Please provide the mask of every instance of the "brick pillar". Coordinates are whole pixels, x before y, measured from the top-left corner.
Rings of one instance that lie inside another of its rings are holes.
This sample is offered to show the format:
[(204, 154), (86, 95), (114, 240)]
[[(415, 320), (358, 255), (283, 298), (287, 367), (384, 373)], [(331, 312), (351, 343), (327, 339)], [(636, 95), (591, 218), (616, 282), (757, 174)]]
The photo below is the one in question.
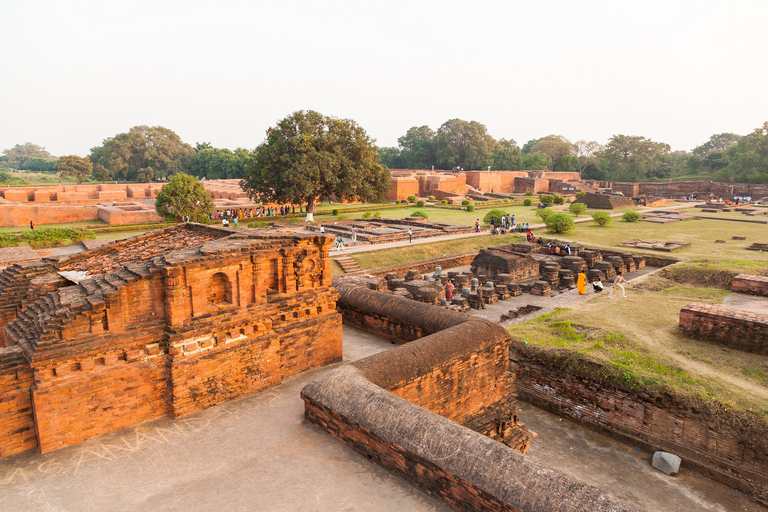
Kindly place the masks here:
[(296, 289), (294, 269), (294, 265), (295, 257), (292, 250), (282, 249), (281, 252), (283, 255), (283, 276), (281, 290), (282, 293), (294, 293)]
[(182, 269), (178, 267), (171, 267), (165, 271), (165, 292), (166, 320), (169, 325), (180, 325), (188, 316), (185, 306), (185, 295), (184, 280), (182, 274)]

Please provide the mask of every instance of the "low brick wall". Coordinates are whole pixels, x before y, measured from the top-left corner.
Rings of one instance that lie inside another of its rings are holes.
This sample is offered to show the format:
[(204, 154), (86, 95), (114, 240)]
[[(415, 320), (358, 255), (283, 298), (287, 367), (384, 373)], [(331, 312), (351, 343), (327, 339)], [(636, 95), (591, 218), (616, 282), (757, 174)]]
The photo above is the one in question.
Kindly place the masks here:
[(0, 456), (6, 456), (37, 447), (37, 443), (30, 391), (34, 383), (33, 371), (29, 366), (20, 347), (6, 347), (0, 349)]
[(409, 270), (414, 269), (422, 273), (433, 273), (436, 266), (439, 265), (445, 269), (469, 265), (472, 261), (479, 251), (472, 251), (458, 254), (416, 261), (408, 263), (362, 271), (363, 273), (382, 277), (391, 272), (403, 274)]
[(705, 304), (694, 303), (688, 305), (681, 309), (679, 317), (679, 329), (686, 334), (718, 342), (729, 347), (750, 352), (768, 355), (768, 316), (730, 308)]
[(693, 407), (668, 394), (653, 396), (624, 387), (616, 383), (595, 379), (592, 375), (601, 373), (601, 363), (581, 359), (581, 366), (593, 369), (584, 373), (562, 369), (566, 366), (557, 355), (557, 351), (513, 342), (510, 348), (511, 370), (517, 374), (516, 387), (520, 399), (560, 415), (570, 417), (591, 428), (606, 433), (647, 451), (663, 450), (682, 456), (684, 466), (694, 466), (715, 479), (749, 494), (758, 502), (768, 506), (768, 440), (756, 424), (760, 419), (730, 410), (719, 410), (714, 405), (703, 403)]
[(532, 462), (522, 454), (504, 445), (396, 396), (366, 379), (358, 368), (346, 366), (327, 373), (304, 388), (301, 393), (305, 404), (305, 417), (357, 451), (426, 492), (443, 500), (451, 508), (458, 511), (476, 510), (538, 512), (547, 510), (570, 511), (636, 510), (630, 506), (590, 486), (570, 480), (561, 474)]
[(768, 277), (745, 274), (739, 274), (733, 278), (731, 290), (738, 293), (745, 293), (760, 296), (764, 296), (768, 297)]

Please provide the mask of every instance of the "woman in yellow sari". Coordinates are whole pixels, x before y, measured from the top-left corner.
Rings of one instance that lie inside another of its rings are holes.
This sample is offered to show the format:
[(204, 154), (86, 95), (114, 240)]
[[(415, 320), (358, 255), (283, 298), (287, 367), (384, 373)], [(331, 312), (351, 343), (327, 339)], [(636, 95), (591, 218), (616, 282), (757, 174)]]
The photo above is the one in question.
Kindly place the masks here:
[(586, 275), (582, 272), (581, 271), (578, 275), (577, 284), (577, 289), (579, 294), (584, 295), (586, 294)]

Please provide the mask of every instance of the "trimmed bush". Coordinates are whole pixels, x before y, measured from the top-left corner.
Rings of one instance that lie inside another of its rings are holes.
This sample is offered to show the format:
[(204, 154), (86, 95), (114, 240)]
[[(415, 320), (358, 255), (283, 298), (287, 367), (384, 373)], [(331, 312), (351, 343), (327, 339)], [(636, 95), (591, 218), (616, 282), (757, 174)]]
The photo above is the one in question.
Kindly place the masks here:
[(430, 195), (429, 197), (428, 195), (428, 200), (430, 201), (434, 201), (436, 200), (435, 196)]
[(333, 209), (332, 211), (332, 215), (334, 216), (338, 216), (339, 214), (339, 209)]
[(561, 205), (563, 205), (565, 202), (565, 197), (559, 194), (555, 194), (551, 197), (553, 197), (553, 200), (554, 204)]
[(642, 216), (639, 212), (633, 211), (628, 211), (623, 214), (622, 219), (625, 222), (638, 222), (641, 218), (642, 220)]
[(486, 213), (486, 214), (483, 218), (483, 223), (490, 224), (491, 217), (495, 219), (495, 226), (501, 226), (501, 216), (506, 215), (506, 211), (497, 209), (493, 209)]
[(362, 216), (362, 218), (366, 218), (366, 219), (371, 217), (372, 216), (371, 212), (365, 212)]
[(539, 201), (546, 207), (552, 206), (554, 202), (554, 197), (548, 194), (543, 194), (539, 196)]
[(571, 203), (569, 206), (569, 210), (573, 215), (577, 217), (585, 213), (587, 209), (586, 205), (582, 203)]
[(412, 203), (416, 201), (416, 197), (415, 195), (411, 195), (407, 197), (408, 201)]
[(543, 222), (547, 223), (546, 222), (548, 217), (556, 213), (552, 210), (548, 208), (543, 208), (545, 209), (538, 209), (535, 214), (536, 216), (541, 218)]
[(574, 222), (572, 217), (565, 213), (554, 213), (546, 217), (545, 222), (548, 232), (552, 233), (561, 234), (568, 233), (574, 229)]
[(609, 213), (605, 212), (597, 212), (592, 214), (592, 218), (597, 225), (601, 227), (606, 227), (611, 223), (612, 219)]
[(528, 198), (525, 198), (523, 202), (524, 206), (531, 206), (532, 204), (532, 200)]
[(471, 203), (470, 201), (465, 199), (466, 200), (462, 200), (461, 204), (464, 206), (470, 205)]
[(410, 216), (415, 217), (421, 217), (427, 219), (428, 219), (428, 214), (422, 211), (415, 211), (411, 213)]
[(444, 205), (448, 204), (448, 201), (446, 200), (442, 200), (441, 199), (440, 204)]
[(524, 195), (527, 196), (533, 196), (534, 194), (532, 190), (527, 190)]
[(473, 212), (475, 208), (474, 205), (470, 204), (466, 206), (466, 211), (469, 212)]
[(381, 217), (381, 213), (378, 211), (374, 211), (372, 217), (375, 218), (379, 218)]
[(416, 206), (419, 208), (423, 208), (425, 206), (425, 202), (422, 200), (420, 200), (416, 202)]

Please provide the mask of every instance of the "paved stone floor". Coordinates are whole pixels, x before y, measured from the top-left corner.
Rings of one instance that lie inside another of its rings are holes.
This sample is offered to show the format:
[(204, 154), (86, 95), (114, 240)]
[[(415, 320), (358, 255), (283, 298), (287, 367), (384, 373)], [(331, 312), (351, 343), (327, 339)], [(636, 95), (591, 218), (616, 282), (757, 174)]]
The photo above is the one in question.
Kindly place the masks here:
[[(0, 511), (202, 511), (447, 511), (445, 506), (357, 454), (303, 418), (303, 403), (298, 394), (304, 385), (328, 369), (318, 369), (286, 380), (282, 385), (248, 397), (228, 402), (179, 420), (163, 418), (42, 455), (33, 451), (0, 459)], [(521, 404), (521, 416), (538, 435), (528, 453), (533, 459), (630, 500), (650, 511), (764, 511), (745, 497), (684, 467), (679, 476), (670, 478), (650, 467), (650, 455), (525, 404)], [(344, 358), (346, 363), (392, 347), (390, 343), (345, 326), (344, 331)]]

